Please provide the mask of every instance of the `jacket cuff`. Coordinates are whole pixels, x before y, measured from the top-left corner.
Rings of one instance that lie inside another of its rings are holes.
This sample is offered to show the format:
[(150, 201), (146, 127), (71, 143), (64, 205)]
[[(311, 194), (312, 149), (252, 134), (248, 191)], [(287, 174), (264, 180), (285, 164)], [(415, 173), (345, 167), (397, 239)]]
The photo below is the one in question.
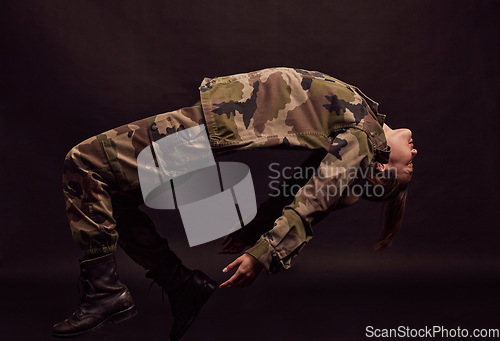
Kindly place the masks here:
[(278, 271), (272, 271), (272, 260), (273, 249), (267, 240), (261, 237), (253, 247), (249, 248), (246, 252), (257, 259), (262, 265), (268, 274), (271, 274)]

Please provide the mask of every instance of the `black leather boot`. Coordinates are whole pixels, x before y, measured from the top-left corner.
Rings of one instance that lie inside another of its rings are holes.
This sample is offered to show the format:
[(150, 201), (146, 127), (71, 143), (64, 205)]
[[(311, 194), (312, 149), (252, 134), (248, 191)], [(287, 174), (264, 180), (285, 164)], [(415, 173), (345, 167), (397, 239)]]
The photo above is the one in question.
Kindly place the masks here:
[(116, 272), (116, 264), (114, 254), (110, 254), (89, 260), (82, 260), (80, 266), (81, 270), (80, 281), (81, 298), (74, 313), (67, 319), (54, 325), (52, 332), (53, 336), (60, 337), (68, 337), (77, 336), (94, 330), (110, 322), (117, 323), (137, 315), (131, 295), (127, 287), (119, 281)]
[[(186, 332), (203, 306), (208, 300), (217, 287), (217, 283), (211, 279), (205, 274), (197, 269), (193, 271), (185, 267), (173, 253), (167, 264), (163, 264), (156, 267), (147, 272), (146, 277), (150, 278), (161, 287), (167, 293), (170, 302), (172, 315), (174, 320), (172, 328), (169, 336), (171, 341), (178, 341)], [(173, 256), (177, 260), (175, 265)]]
[[(161, 237), (157, 232), (153, 222), (148, 215), (141, 211), (133, 201), (122, 193), (120, 198), (116, 198), (113, 202), (114, 217), (117, 222), (116, 228), (120, 236), (118, 243), (127, 254), (137, 263), (148, 270), (146, 277), (153, 279), (168, 295), (174, 320), (170, 335), (172, 341), (180, 340), (187, 330), (200, 310), (217, 287), (217, 283), (200, 271), (192, 271), (184, 266), (181, 261), (169, 247), (166, 239)], [(140, 193), (134, 197), (141, 197)]]

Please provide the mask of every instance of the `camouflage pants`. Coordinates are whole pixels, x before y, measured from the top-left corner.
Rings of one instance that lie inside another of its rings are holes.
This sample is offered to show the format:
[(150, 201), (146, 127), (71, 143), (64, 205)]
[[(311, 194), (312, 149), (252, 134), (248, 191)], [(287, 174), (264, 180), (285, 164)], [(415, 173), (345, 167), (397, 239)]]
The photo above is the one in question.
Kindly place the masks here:
[[(152, 243), (159, 239), (152, 222), (138, 207), (143, 203), (139, 183), (137, 168), (137, 156), (145, 148), (150, 148), (151, 142), (179, 130), (196, 126), (204, 121), (201, 105), (196, 105), (143, 119), (108, 131), (85, 140), (70, 150), (65, 159), (63, 178), (63, 189), (65, 197), (67, 214), (73, 238), (86, 255), (98, 255), (115, 251), (118, 240), (118, 231), (122, 236), (120, 243), (143, 238), (143, 243), (150, 248)], [(145, 226), (144, 231), (138, 231), (140, 226)], [(157, 242), (159, 248), (164, 247), (163, 243)]]

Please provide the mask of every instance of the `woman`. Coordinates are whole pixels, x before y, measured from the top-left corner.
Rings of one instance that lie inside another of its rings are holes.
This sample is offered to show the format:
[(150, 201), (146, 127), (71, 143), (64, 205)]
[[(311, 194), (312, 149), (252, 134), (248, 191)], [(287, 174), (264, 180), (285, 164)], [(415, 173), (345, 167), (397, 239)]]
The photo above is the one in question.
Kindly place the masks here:
[[(225, 268), (225, 272), (238, 268), (234, 275), (220, 287), (242, 287), (250, 284), (263, 269), (270, 273), (289, 268), (292, 260), (312, 236), (311, 226), (333, 209), (353, 204), (359, 196), (388, 202), (386, 231), (379, 245), (382, 249), (389, 243), (400, 224), (406, 196), (406, 187), (411, 178), (412, 160), (416, 154), (409, 130), (392, 130), (384, 124), (385, 116), (378, 113), (378, 104), (367, 97), (357, 88), (322, 73), (288, 68), (270, 68), (254, 72), (224, 77), (204, 79), (200, 88), (201, 102), (193, 106), (143, 119), (117, 128), (91, 138), (74, 147), (67, 155), (63, 180), (67, 211), (73, 236), (86, 256), (81, 263), (83, 294), (75, 312), (70, 318), (54, 326), (53, 334), (57, 336), (77, 335), (94, 329), (110, 321), (121, 321), (136, 314), (128, 288), (117, 280), (114, 253), (117, 243), (139, 264), (148, 270), (147, 276), (162, 286), (169, 296), (174, 322), (170, 337), (173, 341), (181, 338), (217, 284), (200, 271), (187, 269), (168, 247), (167, 241), (158, 235), (151, 220), (137, 207), (143, 203), (138, 176), (137, 158), (142, 149), (151, 148), (152, 142), (187, 128), (205, 124), (212, 149), (214, 154), (258, 148), (300, 148), (322, 150), (318, 171), (287, 205), (276, 214), (259, 213), (253, 225), (256, 231), (268, 231), (243, 255)], [(243, 232), (226, 237), (227, 246), (222, 252), (241, 251)], [(364, 184), (362, 192), (351, 191), (355, 186)], [(268, 219), (277, 216), (274, 226)]]
[[(413, 172), (413, 159), (418, 152), (413, 146), (413, 141), (410, 130), (406, 129), (391, 130), (385, 123), (384, 130), (389, 146), (393, 146), (391, 150), (391, 155), (387, 164), (377, 162), (373, 164), (378, 176), (369, 177), (365, 176), (366, 184), (360, 186), (357, 192), (345, 193), (336, 200), (330, 200), (325, 207), (328, 211), (341, 209), (353, 205), (361, 196), (368, 200), (385, 202), (385, 218), (384, 231), (375, 249), (382, 250), (389, 245), (400, 226), (405, 207), (407, 194), (406, 188), (411, 179)], [(226, 237), (223, 242), (224, 248), (218, 253), (229, 254), (241, 253), (247, 245), (252, 245), (257, 242), (266, 245), (267, 249), (260, 253), (255, 246), (226, 267), (222, 272), (227, 272), (238, 267), (238, 271), (219, 287), (231, 287), (238, 288), (250, 285), (263, 269), (264, 261), (259, 261), (262, 257), (270, 259), (266, 269), (270, 274), (290, 267), (290, 261), (312, 236), (312, 229), (308, 237), (305, 228), (302, 233), (305, 237), (299, 238), (293, 247), (294, 252), (283, 253), (284, 257), (273, 258), (279, 262), (271, 267), (273, 257), (286, 246), (271, 247), (269, 241), (280, 240), (273, 245), (285, 244), (286, 240), (275, 226), (271, 231), (265, 232), (286, 209), (293, 209), (293, 204), (289, 205), (288, 197), (281, 191), (278, 196), (271, 197), (259, 207), (257, 216), (250, 224)], [(290, 176), (290, 180), (281, 184), (278, 188), (291, 188), (304, 185), (301, 190), (303, 195), (308, 196), (307, 191), (316, 186), (317, 180), (311, 179), (305, 186), (301, 181), (301, 174), (306, 174), (311, 165), (315, 165), (319, 155), (324, 153), (315, 153), (296, 170), (296, 175)], [(297, 196), (294, 201), (296, 208), (300, 209), (298, 203)], [(378, 191), (378, 196), (373, 189), (378, 187), (383, 189)], [(318, 221), (304, 224), (309, 226)], [(296, 238), (300, 233), (294, 233)], [(298, 227), (294, 226), (290, 231)]]

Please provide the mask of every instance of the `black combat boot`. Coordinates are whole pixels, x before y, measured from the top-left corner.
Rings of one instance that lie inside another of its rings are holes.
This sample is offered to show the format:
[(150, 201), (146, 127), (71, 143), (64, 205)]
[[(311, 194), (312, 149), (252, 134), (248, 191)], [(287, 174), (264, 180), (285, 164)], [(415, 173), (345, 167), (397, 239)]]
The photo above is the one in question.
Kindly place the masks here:
[(207, 301), (217, 287), (217, 283), (211, 279), (205, 274), (197, 269), (193, 271), (184, 266), (178, 258), (173, 253), (167, 263), (162, 264), (153, 268), (147, 272), (146, 277), (150, 278), (161, 287), (168, 294), (173, 320), (173, 325), (170, 334), (170, 341), (179, 341), (188, 329), (203, 306)]
[(137, 315), (131, 295), (127, 287), (119, 281), (116, 272), (116, 264), (114, 254), (110, 254), (96, 258), (81, 261), (80, 268), (81, 268), (80, 283), (81, 298), (74, 313), (67, 319), (54, 325), (52, 332), (53, 336), (62, 337), (70, 337), (75, 336), (92, 331), (110, 322), (117, 323)]
[(118, 243), (127, 254), (138, 264), (148, 270), (145, 276), (154, 280), (168, 295), (174, 322), (170, 334), (170, 340), (175, 341), (180, 340), (187, 330), (200, 310), (217, 287), (217, 283), (201, 272), (196, 270), (192, 271), (183, 265), (181, 261), (169, 247), (167, 240), (159, 235), (150, 217), (133, 204), (133, 200), (124, 200), (116, 197), (114, 209), (114, 217), (117, 222), (116, 228), (120, 236)]

